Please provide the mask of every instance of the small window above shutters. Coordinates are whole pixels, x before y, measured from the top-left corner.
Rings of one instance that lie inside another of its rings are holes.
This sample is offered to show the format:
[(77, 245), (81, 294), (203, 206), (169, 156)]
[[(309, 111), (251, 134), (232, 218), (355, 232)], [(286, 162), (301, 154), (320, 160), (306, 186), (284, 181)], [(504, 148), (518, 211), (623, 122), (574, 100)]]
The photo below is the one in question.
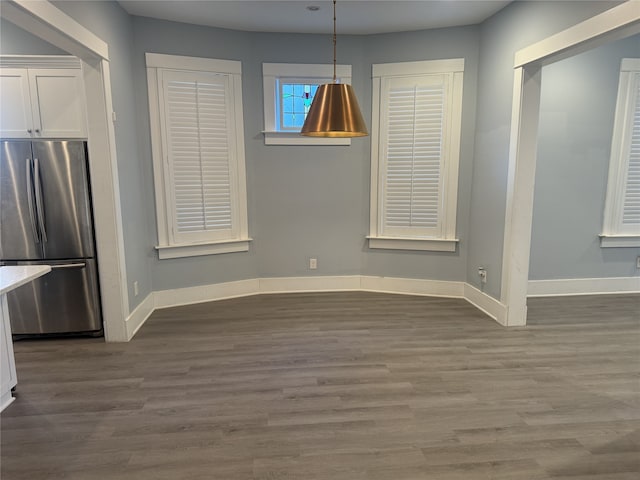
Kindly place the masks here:
[[(351, 138), (306, 137), (299, 134), (318, 86), (332, 81), (334, 71), (332, 64), (262, 63), (263, 70), (264, 134), (265, 145), (351, 145)], [(336, 65), (336, 77), (339, 83), (351, 84), (351, 65)]]

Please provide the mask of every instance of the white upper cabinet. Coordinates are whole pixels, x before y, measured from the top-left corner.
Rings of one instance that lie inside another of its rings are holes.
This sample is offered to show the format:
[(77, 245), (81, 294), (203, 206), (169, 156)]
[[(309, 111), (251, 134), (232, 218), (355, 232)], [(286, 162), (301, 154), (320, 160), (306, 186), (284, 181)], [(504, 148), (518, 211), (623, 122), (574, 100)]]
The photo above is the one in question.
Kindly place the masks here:
[(0, 138), (86, 138), (86, 117), (82, 77), (80, 68), (50, 68), (48, 64), (46, 68), (0, 68)]
[(8, 68), (0, 70), (0, 136), (4, 138), (31, 138), (33, 135), (33, 123), (29, 87), (28, 77), (26, 69), (11, 69)]
[(84, 102), (82, 92), (83, 85), (80, 70), (66, 69), (29, 69), (29, 82), (31, 97), (31, 105), (34, 123), (34, 131), (37, 137), (48, 138), (86, 138)]

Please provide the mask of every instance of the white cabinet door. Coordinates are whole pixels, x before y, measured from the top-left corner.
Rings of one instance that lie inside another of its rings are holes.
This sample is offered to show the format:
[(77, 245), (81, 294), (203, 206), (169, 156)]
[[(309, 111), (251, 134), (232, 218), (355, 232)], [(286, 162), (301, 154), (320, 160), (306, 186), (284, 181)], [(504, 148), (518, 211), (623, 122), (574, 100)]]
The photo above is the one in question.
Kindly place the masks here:
[(31, 93), (31, 100), (33, 116), (35, 122), (33, 130), (36, 138), (86, 138), (83, 86), (80, 70), (72, 69), (29, 69), (29, 82)]
[(4, 68), (0, 70), (0, 137), (5, 138), (31, 138), (33, 133), (33, 124), (28, 75), (27, 74), (27, 69), (16, 69)]
[(6, 297), (6, 293), (0, 296), (0, 392), (0, 412), (13, 401), (11, 393), (11, 389), (17, 385), (17, 379), (14, 355), (11, 331)]

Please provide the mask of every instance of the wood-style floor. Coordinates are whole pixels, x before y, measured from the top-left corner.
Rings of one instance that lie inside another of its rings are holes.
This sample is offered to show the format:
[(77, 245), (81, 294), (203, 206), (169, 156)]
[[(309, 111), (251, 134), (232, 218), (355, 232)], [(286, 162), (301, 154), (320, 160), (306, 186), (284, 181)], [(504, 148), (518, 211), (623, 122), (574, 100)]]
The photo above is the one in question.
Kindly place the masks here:
[(462, 300), (365, 293), (326, 293), (259, 296), (157, 311), (130, 344), (107, 344), (92, 339), (18, 342), (15, 346), (19, 380), (17, 400), (2, 414), (1, 480), (63, 479), (68, 480), (122, 479), (133, 480), (363, 480), (491, 480), (638, 480), (640, 476), (640, 296), (610, 296), (530, 300), (530, 327), (505, 329)]

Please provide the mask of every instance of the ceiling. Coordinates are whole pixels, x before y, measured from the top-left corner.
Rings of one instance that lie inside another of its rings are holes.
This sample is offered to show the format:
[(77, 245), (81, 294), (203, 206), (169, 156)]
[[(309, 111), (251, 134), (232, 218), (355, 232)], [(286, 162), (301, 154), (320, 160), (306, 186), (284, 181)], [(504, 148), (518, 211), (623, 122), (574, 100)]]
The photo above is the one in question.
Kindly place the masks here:
[[(122, 6), (129, 14), (193, 24), (248, 31), (304, 33), (332, 33), (332, 1), (322, 0), (295, 0), (281, 1), (261, 0), (257, 1), (241, 0), (214, 1), (208, 0), (193, 1), (189, 0), (174, 1), (157, 0), (119, 0)], [(397, 32), (468, 25), (480, 23), (511, 2), (503, 0), (443, 0), (397, 1), (339, 0), (337, 4), (337, 28), (339, 34), (367, 34)], [(309, 11), (308, 6), (319, 7), (318, 11)]]

